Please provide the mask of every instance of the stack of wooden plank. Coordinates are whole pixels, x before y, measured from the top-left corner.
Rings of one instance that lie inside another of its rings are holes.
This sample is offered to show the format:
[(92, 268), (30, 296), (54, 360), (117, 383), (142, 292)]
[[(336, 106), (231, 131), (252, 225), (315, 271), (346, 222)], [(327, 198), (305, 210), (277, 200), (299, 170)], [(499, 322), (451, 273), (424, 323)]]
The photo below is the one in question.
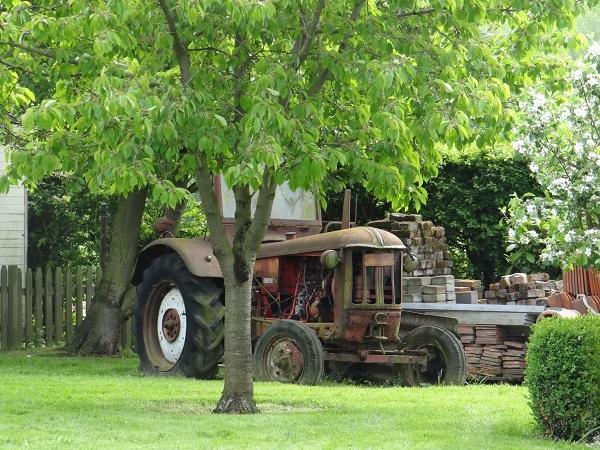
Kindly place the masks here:
[(480, 361), (483, 350), (483, 346), (475, 343), (476, 340), (475, 329), (474, 325), (463, 324), (459, 324), (459, 332), (461, 341), (463, 344), (466, 356), (467, 366), (467, 372), (471, 374), (477, 373), (479, 369)]
[(485, 344), (480, 362), (479, 373), (488, 376), (497, 377), (502, 375), (502, 357), (507, 346), (502, 345), (486, 345)]
[(482, 377), (495, 380), (508, 380), (517, 381), (522, 380), (525, 366), (526, 340), (526, 334), (512, 333), (500, 325), (480, 324), (474, 325), (460, 324), (458, 330), (464, 347), (467, 361), (467, 370), (470, 376), (476, 378)]
[(505, 335), (502, 329), (497, 325), (479, 324), (475, 324), (476, 338), (476, 343), (484, 345), (499, 345), (504, 343)]
[(502, 377), (509, 379), (522, 379), (524, 370), (526, 365), (525, 361), (526, 349), (526, 343), (517, 341), (506, 341), (505, 344), (507, 348), (502, 357)]

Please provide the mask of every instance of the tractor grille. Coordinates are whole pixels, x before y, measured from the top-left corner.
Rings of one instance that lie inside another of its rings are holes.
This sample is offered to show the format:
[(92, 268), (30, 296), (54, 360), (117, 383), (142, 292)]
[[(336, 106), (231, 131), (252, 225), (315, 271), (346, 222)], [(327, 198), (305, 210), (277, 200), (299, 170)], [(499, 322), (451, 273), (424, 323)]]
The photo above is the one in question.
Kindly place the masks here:
[(366, 305), (380, 306), (397, 304), (401, 304), (400, 288), (399, 257), (392, 253), (381, 253), (362, 251), (355, 251), (353, 254), (353, 295), (352, 304), (368, 306)]

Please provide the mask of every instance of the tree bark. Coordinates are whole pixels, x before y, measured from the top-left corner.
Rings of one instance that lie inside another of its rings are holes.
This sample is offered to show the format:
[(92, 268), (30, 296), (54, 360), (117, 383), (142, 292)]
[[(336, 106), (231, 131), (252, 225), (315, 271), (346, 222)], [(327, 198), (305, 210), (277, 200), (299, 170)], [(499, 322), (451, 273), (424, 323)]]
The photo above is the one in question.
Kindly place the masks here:
[[(215, 413), (229, 413), (240, 414), (257, 413), (258, 409), (253, 400), (253, 381), (251, 335), (251, 306), (248, 300), (251, 294), (252, 282), (251, 277), (239, 286), (232, 277), (231, 273), (225, 277), (225, 290), (226, 294), (225, 311), (225, 380), (223, 393), (214, 410)], [(253, 273), (253, 267), (249, 268)]]
[(145, 204), (146, 190), (132, 192), (127, 196), (119, 199), (112, 226), (110, 243), (106, 269), (103, 273), (93, 299), (88, 303), (86, 316), (76, 330), (74, 338), (67, 348), (68, 353), (87, 355), (113, 355), (119, 351), (119, 346), (121, 326), (131, 313), (131, 307), (134, 290), (130, 285), (130, 281), (136, 257), (140, 226)]

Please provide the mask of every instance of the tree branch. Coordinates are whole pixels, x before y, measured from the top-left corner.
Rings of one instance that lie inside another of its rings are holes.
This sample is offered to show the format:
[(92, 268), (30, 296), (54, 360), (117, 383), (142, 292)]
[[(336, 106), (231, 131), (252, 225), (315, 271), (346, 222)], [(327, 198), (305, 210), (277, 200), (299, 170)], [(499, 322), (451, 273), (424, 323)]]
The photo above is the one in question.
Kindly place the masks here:
[(34, 54), (52, 59), (55, 59), (55, 55), (51, 51), (43, 49), (35, 48), (31, 47), (12, 41), (4, 41), (0, 43), (0, 45), (7, 45), (14, 48), (18, 48), (27, 52), (28, 53)]
[(227, 265), (233, 264), (232, 257), (232, 248), (226, 233), (223, 223), (223, 218), (215, 191), (213, 177), (208, 167), (208, 162), (206, 156), (202, 152), (198, 152), (197, 159), (199, 166), (196, 175), (196, 183), (203, 207), (210, 233), (210, 239), (213, 244), (214, 250), (220, 264)]
[(396, 15), (397, 18), (404, 18), (412, 16), (419, 16), (433, 13), (438, 11), (437, 9), (433, 8), (425, 8), (427, 9), (422, 9), (405, 12), (399, 11)]
[(319, 0), (315, 8), (312, 19), (304, 34), (303, 33), (304, 38), (298, 52), (295, 67), (298, 68), (305, 60), (308, 55), (311, 46), (315, 36), (320, 20), (321, 14), (324, 8), (325, 4), (325, 0)]
[(224, 54), (224, 55), (229, 56), (229, 54), (225, 51), (215, 47), (209, 46), (210, 47), (196, 48), (188, 49), (188, 52), (206, 52), (211, 51)]
[[(326, 69), (320, 73), (309, 88), (308, 92), (310, 96), (317, 94), (321, 89), (328, 78), (330, 74), (329, 69)], [(366, 3), (366, 0), (358, 0), (352, 11), (350, 18), (350, 22), (355, 22), (358, 18), (362, 9)], [(347, 33), (343, 38), (340, 44), (338, 49), (338, 53), (342, 53), (346, 49), (348, 40), (350, 37), (350, 33)]]
[(191, 80), (191, 66), (189, 54), (187, 47), (180, 38), (177, 28), (177, 21), (174, 13), (167, 3), (167, 0), (158, 0), (160, 6), (163, 11), (168, 28), (173, 40), (173, 48), (177, 58), (180, 69), (181, 82), (184, 88), (188, 86)]
[(276, 184), (269, 169), (265, 167), (263, 174), (263, 180), (258, 195), (256, 206), (252, 223), (248, 231), (247, 237), (250, 250), (256, 255), (263, 239), (271, 217), (273, 203), (275, 196)]
[(29, 74), (30, 75), (36, 75), (31, 71), (22, 67), (18, 66), (4, 60), (0, 59), (0, 65), (4, 65), (4, 66), (16, 71)]

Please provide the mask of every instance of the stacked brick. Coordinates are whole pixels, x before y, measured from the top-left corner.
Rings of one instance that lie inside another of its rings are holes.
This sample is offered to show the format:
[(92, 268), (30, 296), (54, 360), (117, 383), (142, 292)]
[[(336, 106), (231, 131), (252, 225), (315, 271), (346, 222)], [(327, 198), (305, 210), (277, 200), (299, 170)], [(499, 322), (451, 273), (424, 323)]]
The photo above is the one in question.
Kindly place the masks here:
[(411, 277), (403, 277), (403, 302), (408, 303), (422, 302), (425, 303), (440, 303), (445, 302), (456, 303), (455, 282), (453, 275), (441, 275), (431, 277), (427, 276)]
[(444, 228), (440, 226), (434, 226), (431, 221), (423, 221), (422, 216), (417, 214), (388, 213), (385, 220), (372, 221), (368, 225), (389, 231), (399, 237), (419, 262), (416, 270), (407, 274), (408, 277), (430, 276), (451, 275), (453, 262), (448, 251)]
[(480, 280), (456, 279), (455, 283), (456, 303), (461, 304), (476, 304), (483, 296), (483, 288)]
[(514, 274), (501, 277), (499, 281), (490, 285), (488, 290), (484, 292), (484, 299), (480, 302), (490, 304), (515, 305), (548, 305), (547, 298), (556, 292), (562, 290), (562, 281), (550, 280), (549, 275), (545, 273), (528, 274), (521, 273)]
[(467, 371), (471, 378), (484, 378), (496, 380), (522, 381), (524, 372), (527, 336), (513, 333), (505, 327), (497, 325), (485, 324), (472, 325), (468, 324), (459, 324), (459, 332), (465, 351), (467, 362)]

